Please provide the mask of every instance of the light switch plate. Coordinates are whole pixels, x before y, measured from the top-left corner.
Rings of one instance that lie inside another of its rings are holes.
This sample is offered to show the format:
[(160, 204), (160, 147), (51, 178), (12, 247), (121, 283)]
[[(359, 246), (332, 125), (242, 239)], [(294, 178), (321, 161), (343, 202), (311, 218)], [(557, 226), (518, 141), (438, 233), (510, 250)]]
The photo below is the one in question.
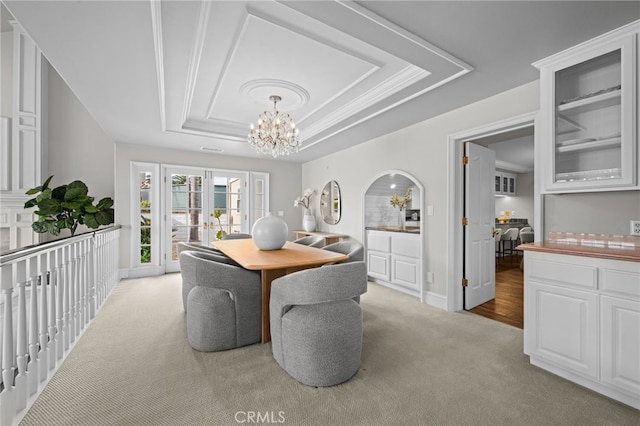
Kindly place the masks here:
[(640, 236), (640, 220), (631, 220), (630, 223), (630, 233), (631, 235)]

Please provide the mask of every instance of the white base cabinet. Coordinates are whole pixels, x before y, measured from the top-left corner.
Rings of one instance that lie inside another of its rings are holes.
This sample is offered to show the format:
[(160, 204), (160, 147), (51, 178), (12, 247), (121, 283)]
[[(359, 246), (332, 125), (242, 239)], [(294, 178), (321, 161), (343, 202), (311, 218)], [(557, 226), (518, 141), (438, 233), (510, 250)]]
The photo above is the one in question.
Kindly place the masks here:
[(402, 232), (392, 232), (373, 230), (367, 230), (367, 268), (369, 277), (376, 282), (389, 286), (416, 296), (420, 295), (422, 284), (422, 273), (420, 253), (420, 234), (414, 234)]
[(633, 262), (538, 252), (525, 251), (525, 307), (524, 350), (530, 357), (531, 363), (627, 404), (640, 409), (640, 263)]

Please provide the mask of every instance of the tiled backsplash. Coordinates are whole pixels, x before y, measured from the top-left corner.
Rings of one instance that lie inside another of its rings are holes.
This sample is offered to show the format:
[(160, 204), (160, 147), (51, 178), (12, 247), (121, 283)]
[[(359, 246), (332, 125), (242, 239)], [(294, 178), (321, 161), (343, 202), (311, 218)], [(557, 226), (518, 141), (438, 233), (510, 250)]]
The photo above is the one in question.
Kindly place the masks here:
[(564, 232), (552, 231), (548, 233), (548, 241), (552, 243), (565, 244), (569, 244), (600, 247), (619, 248), (628, 248), (632, 249), (640, 246), (640, 237), (636, 236), (628, 235), (598, 234), (590, 233), (582, 233)]
[(390, 196), (365, 196), (365, 227), (386, 226), (399, 226), (401, 214), (398, 209), (390, 205)]

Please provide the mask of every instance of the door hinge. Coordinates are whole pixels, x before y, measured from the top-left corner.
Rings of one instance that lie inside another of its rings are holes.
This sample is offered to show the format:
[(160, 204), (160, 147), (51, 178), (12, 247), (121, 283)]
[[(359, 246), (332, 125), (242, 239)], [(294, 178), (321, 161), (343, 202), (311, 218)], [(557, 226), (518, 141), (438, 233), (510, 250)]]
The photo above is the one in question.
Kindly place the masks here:
[(469, 163), (469, 157), (467, 156), (463, 156), (462, 158), (462, 162), (465, 166), (466, 165)]
[(468, 279), (464, 278), (462, 280), (462, 285), (463, 287), (467, 287), (468, 285)]
[(462, 225), (464, 226), (468, 226), (469, 221), (467, 217), (463, 217), (462, 220)]

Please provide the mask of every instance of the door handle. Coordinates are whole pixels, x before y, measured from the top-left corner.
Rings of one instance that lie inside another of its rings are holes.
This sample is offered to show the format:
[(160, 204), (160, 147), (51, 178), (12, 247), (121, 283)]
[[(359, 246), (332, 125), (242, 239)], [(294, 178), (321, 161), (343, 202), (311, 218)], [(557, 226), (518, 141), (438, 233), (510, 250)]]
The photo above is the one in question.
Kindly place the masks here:
[(495, 229), (496, 228), (492, 228), (492, 236), (494, 237), (500, 233), (500, 231)]
[(206, 222), (204, 222), (203, 225), (203, 229), (206, 230), (207, 230), (208, 223)]

